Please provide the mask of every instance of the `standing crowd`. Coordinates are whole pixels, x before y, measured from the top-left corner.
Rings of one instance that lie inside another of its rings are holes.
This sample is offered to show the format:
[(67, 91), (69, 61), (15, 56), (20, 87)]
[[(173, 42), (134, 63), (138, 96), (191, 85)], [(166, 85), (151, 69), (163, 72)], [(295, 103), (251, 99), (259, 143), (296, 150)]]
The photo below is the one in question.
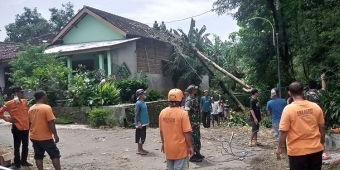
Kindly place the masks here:
[[(279, 89), (273, 88), (270, 95), (271, 99), (267, 102), (266, 109), (271, 116), (274, 139), (277, 144), (277, 149), (276, 154), (278, 159), (281, 159), (281, 155), (286, 149), (289, 159), (290, 170), (321, 170), (322, 162), (322, 155), (324, 148), (325, 137), (323, 112), (319, 105), (320, 90), (317, 90), (314, 82), (310, 83), (309, 89), (306, 93), (302, 83), (298, 82), (294, 82), (289, 85), (288, 90), (289, 100), (282, 99)], [(201, 162), (206, 157), (201, 154), (201, 140), (200, 128), (202, 123), (204, 128), (209, 128), (212, 120), (212, 126), (218, 125), (220, 120), (228, 118), (229, 107), (225, 102), (211, 98), (208, 90), (204, 90), (204, 95), (199, 97), (199, 86), (191, 85), (186, 88), (184, 93), (179, 89), (171, 89), (168, 94), (168, 100), (169, 106), (163, 109), (159, 115), (159, 123), (160, 137), (162, 142), (161, 149), (167, 159), (166, 168), (169, 170), (183, 170), (188, 169), (189, 162)], [(14, 167), (19, 168), (22, 166), (33, 166), (27, 161), (28, 153), (28, 144), (30, 139), (33, 145), (35, 162), (38, 170), (43, 170), (43, 159), (46, 151), (50, 157), (53, 165), (56, 170), (60, 170), (60, 153), (56, 144), (60, 141), (55, 126), (55, 117), (50, 106), (47, 103), (47, 94), (43, 91), (37, 91), (34, 95), (36, 103), (29, 108), (27, 101), (24, 97), (24, 92), (22, 88), (18, 86), (13, 88), (14, 98), (3, 105), (0, 109), (0, 118), (8, 122), (12, 123), (12, 130), (14, 145)], [(149, 116), (147, 106), (145, 102), (146, 97), (146, 93), (144, 89), (140, 89), (136, 91), (135, 117), (135, 141), (137, 144), (137, 154), (144, 155), (150, 153), (142, 147), (146, 139), (146, 128), (149, 124)], [(259, 90), (252, 88), (249, 105), (250, 111), (250, 119), (252, 123), (251, 134), (249, 144), (250, 147), (261, 145), (258, 141), (258, 133), (260, 129), (260, 123), (262, 119), (260, 106), (258, 98), (260, 94)], [(325, 90), (326, 85), (325, 80), (325, 74), (322, 74), (322, 90)]]
[[(12, 132), (14, 144), (14, 162), (13, 164), (14, 168), (19, 168), (22, 166), (32, 166), (32, 164), (27, 161), (28, 157), (28, 150), (29, 138), (33, 145), (34, 153), (34, 157), (38, 170), (43, 170), (43, 160), (45, 152), (49, 154), (53, 165), (56, 170), (61, 170), (60, 163), (60, 154), (59, 150), (55, 144), (59, 142), (59, 138), (55, 126), (55, 117), (52, 111), (52, 109), (47, 103), (47, 97), (46, 92), (42, 91), (37, 91), (34, 95), (36, 103), (29, 108), (28, 103), (26, 99), (24, 99), (24, 90), (19, 86), (12, 88), (14, 94), (14, 98), (3, 105), (0, 110), (0, 118), (8, 122), (12, 123)], [(19, 152), (21, 147), (21, 153)]]

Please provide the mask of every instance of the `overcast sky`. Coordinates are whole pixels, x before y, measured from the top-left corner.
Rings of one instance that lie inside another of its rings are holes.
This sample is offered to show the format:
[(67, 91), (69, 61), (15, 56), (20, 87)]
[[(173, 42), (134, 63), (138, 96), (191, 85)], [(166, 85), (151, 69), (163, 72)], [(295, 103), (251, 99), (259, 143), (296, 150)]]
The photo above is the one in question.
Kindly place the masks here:
[[(0, 41), (4, 40), (6, 36), (6, 31), (4, 26), (15, 21), (15, 15), (20, 14), (24, 11), (23, 8), (26, 7), (32, 8), (37, 7), (38, 10), (44, 18), (49, 19), (50, 13), (48, 9), (54, 7), (61, 8), (61, 4), (69, 2), (74, 3), (75, 13), (85, 5), (89, 6), (108, 12), (141, 22), (152, 26), (154, 21), (171, 21), (181, 19), (203, 13), (204, 12), (212, 8), (213, 0), (123, 0), (125, 1), (119, 0), (0, 0), (1, 4), (0, 9)], [(229, 15), (218, 16), (215, 12), (210, 12), (195, 18), (197, 27), (199, 28), (205, 24), (207, 27), (207, 33), (215, 34), (219, 36), (223, 39), (227, 39), (228, 35), (232, 32), (239, 30), (235, 20)], [(178, 22), (167, 23), (166, 26), (174, 29), (182, 28), (186, 33), (189, 28), (190, 23), (190, 19)]]

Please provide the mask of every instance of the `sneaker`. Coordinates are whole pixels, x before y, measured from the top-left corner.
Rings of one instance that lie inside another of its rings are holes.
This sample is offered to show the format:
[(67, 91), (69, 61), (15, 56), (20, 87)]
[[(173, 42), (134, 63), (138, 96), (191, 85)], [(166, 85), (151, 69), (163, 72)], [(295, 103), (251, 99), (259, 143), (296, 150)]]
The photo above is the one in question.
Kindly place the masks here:
[(22, 162), (21, 165), (24, 166), (32, 166), (34, 165), (30, 163), (26, 161), (27, 162)]

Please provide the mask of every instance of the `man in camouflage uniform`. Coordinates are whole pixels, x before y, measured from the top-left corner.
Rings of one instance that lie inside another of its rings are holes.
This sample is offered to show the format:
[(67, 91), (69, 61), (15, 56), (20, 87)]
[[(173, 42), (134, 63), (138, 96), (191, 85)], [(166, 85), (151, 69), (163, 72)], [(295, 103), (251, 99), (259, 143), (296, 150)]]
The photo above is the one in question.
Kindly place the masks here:
[(322, 91), (325, 90), (326, 86), (325, 78), (325, 74), (324, 72), (321, 76), (321, 84), (322, 88), (319, 90), (317, 90), (317, 82), (313, 80), (309, 82), (309, 90), (305, 92), (305, 99), (318, 104), (319, 106), (321, 105), (320, 100), (320, 96)]
[(199, 100), (197, 95), (198, 89), (198, 87), (194, 85), (190, 85), (186, 90), (189, 94), (189, 95), (186, 99), (185, 106), (185, 110), (187, 110), (189, 114), (189, 117), (192, 128), (192, 136), (193, 140), (194, 154), (190, 159), (191, 162), (201, 162), (204, 157), (204, 156), (200, 154), (201, 145), (200, 138), (200, 122), (201, 118), (200, 113), (200, 105)]

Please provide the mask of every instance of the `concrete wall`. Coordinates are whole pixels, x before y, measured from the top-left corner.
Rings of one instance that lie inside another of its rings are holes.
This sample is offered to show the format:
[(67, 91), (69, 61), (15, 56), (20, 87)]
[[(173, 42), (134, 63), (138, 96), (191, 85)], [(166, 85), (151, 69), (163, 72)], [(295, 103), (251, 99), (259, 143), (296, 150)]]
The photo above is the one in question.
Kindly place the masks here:
[(168, 91), (174, 87), (171, 77), (166, 77), (160, 74), (148, 74), (149, 83), (149, 87), (148, 90), (156, 90), (160, 91), (163, 95), (167, 95)]
[(0, 65), (0, 86), (3, 90), (5, 86), (5, 77), (4, 68), (5, 66), (2, 62)]
[[(61, 117), (65, 117), (71, 120), (76, 123), (83, 124), (88, 124), (87, 116), (90, 111), (96, 107), (52, 107), (53, 111), (56, 116), (56, 118)], [(105, 109), (110, 112), (110, 116), (115, 116), (119, 122), (120, 126), (131, 127), (133, 127), (134, 117), (134, 110), (135, 104), (119, 104), (121, 105), (105, 106), (99, 107)], [(148, 110), (150, 121), (150, 127), (158, 127), (158, 120), (159, 114), (161, 110), (168, 106), (168, 105), (167, 101), (156, 101), (152, 102), (146, 102), (147, 106), (148, 106)]]
[(113, 65), (113, 70), (118, 69), (114, 67), (121, 66), (124, 62), (127, 65), (132, 75), (136, 75), (134, 74), (137, 73), (137, 66), (136, 48), (136, 42), (134, 41), (135, 42), (130, 42), (120, 45), (119, 48), (114, 48), (116, 49), (111, 50), (112, 63)]
[(91, 16), (87, 15), (81, 19), (63, 38), (64, 44), (71, 44), (88, 42), (103, 41), (111, 40), (124, 39), (124, 36), (122, 35), (117, 31), (116, 31), (112, 28)]

